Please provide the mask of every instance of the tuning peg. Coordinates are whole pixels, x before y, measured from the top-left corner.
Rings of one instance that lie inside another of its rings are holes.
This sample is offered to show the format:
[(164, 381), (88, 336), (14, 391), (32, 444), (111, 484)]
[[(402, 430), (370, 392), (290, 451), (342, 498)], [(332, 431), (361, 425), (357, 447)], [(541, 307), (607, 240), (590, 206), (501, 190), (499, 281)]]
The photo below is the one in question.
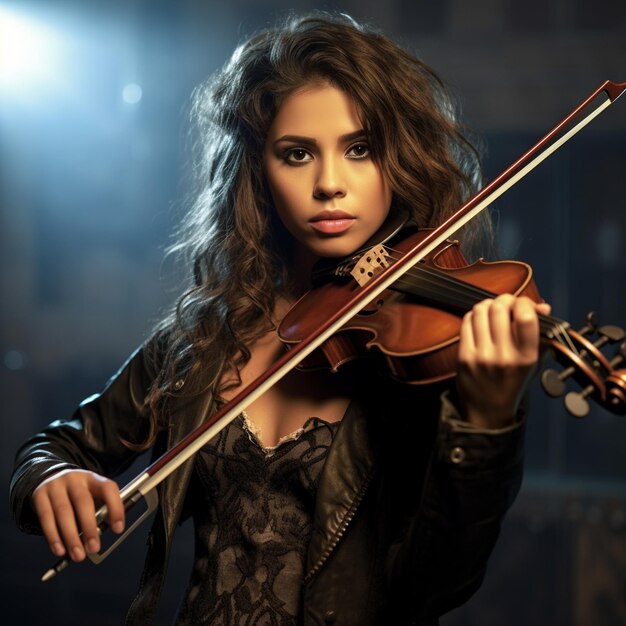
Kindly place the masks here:
[(612, 325), (606, 325), (601, 327), (597, 329), (598, 334), (602, 335), (612, 342), (616, 342), (621, 341), (626, 337), (626, 332), (622, 328)]
[(570, 392), (565, 396), (564, 401), (565, 406), (568, 412), (575, 417), (580, 418), (586, 417), (589, 412), (590, 407), (586, 398), (594, 389), (593, 385), (590, 385), (581, 392)]
[(564, 380), (568, 376), (575, 370), (571, 367), (566, 369), (573, 370), (564, 376), (565, 371), (560, 373), (553, 369), (547, 369), (542, 372), (540, 380), (542, 387), (546, 393), (552, 397), (560, 397), (565, 391), (566, 386)]
[(590, 311), (586, 316), (586, 320), (585, 326), (578, 330), (579, 334), (584, 335), (597, 329), (597, 317), (595, 311)]

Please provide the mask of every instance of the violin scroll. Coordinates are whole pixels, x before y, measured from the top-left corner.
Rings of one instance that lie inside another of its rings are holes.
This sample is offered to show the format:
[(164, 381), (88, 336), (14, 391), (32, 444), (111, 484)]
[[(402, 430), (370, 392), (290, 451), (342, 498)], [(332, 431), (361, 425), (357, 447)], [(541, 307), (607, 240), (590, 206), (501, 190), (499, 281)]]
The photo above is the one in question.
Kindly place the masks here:
[[(564, 369), (559, 372), (553, 369), (547, 369), (542, 372), (540, 380), (544, 391), (552, 397), (564, 397), (564, 406), (571, 415), (580, 418), (585, 417), (589, 412), (589, 397), (614, 414), (622, 415), (626, 414), (626, 334), (623, 328), (612, 325), (598, 326), (594, 313), (588, 313), (585, 326), (577, 331), (561, 328), (552, 333), (548, 341), (557, 361), (564, 365)], [(609, 360), (601, 350), (606, 344), (619, 344), (616, 354)], [(582, 391), (571, 391), (566, 393), (566, 381), (572, 377), (582, 387)], [(595, 339), (590, 336), (595, 335)]]

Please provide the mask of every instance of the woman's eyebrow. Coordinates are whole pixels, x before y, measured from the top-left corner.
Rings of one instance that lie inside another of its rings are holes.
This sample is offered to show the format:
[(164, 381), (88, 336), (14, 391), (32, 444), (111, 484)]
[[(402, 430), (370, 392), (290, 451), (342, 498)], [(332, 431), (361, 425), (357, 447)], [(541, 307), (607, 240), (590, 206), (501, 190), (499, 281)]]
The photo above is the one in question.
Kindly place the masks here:
[[(284, 141), (288, 141), (305, 145), (317, 145), (316, 139), (309, 137), (297, 135), (283, 135), (275, 140), (274, 144)], [(339, 136), (339, 142), (343, 143), (366, 137), (368, 133), (363, 129), (358, 129), (358, 130)]]
[(341, 136), (340, 139), (343, 142), (347, 142), (367, 137), (367, 133), (365, 129), (362, 128), (355, 131)]

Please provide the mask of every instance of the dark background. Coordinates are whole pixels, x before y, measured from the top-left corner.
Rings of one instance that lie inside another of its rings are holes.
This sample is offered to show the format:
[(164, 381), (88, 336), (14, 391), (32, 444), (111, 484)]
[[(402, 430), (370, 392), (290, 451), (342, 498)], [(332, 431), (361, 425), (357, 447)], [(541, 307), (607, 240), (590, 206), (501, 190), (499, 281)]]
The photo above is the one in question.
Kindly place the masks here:
[[(68, 416), (80, 400), (97, 390), (143, 339), (176, 291), (161, 262), (183, 195), (185, 111), (191, 88), (224, 63), (238, 41), (292, 9), (340, 9), (373, 23), (415, 50), (461, 94), (466, 122), (484, 138), (487, 179), (494, 177), (605, 80), (626, 81), (626, 4), (620, 0), (517, 0), (359, 1), (328, 3), (234, 0), (230, 1), (60, 0), (56, 2), (0, 2), (0, 317), (1, 471), (8, 486), (13, 456), (22, 441), (54, 418)], [(626, 622), (626, 421), (595, 405), (584, 421), (567, 416), (561, 401), (546, 398), (536, 382), (527, 437), (527, 471), (522, 491), (506, 522), (482, 589), (467, 605), (443, 618), (444, 626), (623, 626)], [(558, 316), (580, 327), (588, 311), (595, 310), (600, 324), (626, 325), (626, 268), (622, 259), (626, 224), (626, 101), (619, 101), (495, 204), (502, 255), (531, 263), (540, 290)], [(42, 540), (18, 533), (4, 501), (0, 516), (2, 624), (119, 624), (137, 588), (147, 525), (101, 566), (74, 565), (46, 585), (38, 579), (53, 562)], [(184, 527), (176, 543), (159, 623), (169, 622), (188, 573), (189, 529)], [(135, 103), (123, 100), (125, 86), (139, 84), (143, 96)]]

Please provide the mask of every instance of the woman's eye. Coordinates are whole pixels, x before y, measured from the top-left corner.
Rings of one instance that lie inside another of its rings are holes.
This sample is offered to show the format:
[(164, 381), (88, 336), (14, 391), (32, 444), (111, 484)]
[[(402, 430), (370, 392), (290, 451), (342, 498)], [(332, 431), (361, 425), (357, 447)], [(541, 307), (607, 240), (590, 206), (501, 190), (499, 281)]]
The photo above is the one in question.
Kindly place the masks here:
[(359, 159), (366, 158), (370, 156), (370, 149), (367, 143), (359, 143), (350, 147), (346, 155), (355, 159)]
[(304, 163), (310, 161), (312, 158), (310, 154), (306, 150), (299, 148), (293, 148), (285, 151), (284, 156), (284, 160), (289, 163)]

